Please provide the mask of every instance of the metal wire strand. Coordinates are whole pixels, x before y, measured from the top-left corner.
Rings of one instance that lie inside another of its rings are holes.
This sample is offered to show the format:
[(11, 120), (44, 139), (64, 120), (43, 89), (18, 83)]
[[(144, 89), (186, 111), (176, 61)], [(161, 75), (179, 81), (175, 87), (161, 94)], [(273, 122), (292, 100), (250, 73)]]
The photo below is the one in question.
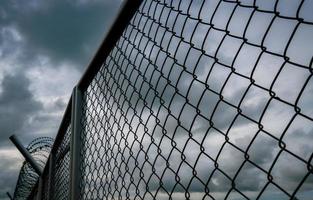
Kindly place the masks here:
[[(81, 199), (260, 199), (275, 195), (282, 199), (301, 199), (302, 192), (312, 190), (312, 144), (299, 141), (312, 137), (313, 118), (312, 109), (306, 110), (305, 102), (311, 102), (313, 97), (309, 93), (312, 87), (312, 51), (305, 53), (305, 47), (301, 41), (309, 39), (307, 34), (313, 30), (312, 19), (305, 17), (304, 7), (307, 1), (298, 1), (291, 12), (284, 12), (282, 1), (273, 1), (271, 5), (257, 1), (197, 1), (145, 0), (136, 13), (98, 73), (84, 93), (82, 126), (83, 130), (82, 135), (83, 147), (81, 151), (83, 179), (81, 183)], [(293, 138), (294, 134), (298, 134), (298, 139)], [(298, 150), (304, 145), (305, 150)]]

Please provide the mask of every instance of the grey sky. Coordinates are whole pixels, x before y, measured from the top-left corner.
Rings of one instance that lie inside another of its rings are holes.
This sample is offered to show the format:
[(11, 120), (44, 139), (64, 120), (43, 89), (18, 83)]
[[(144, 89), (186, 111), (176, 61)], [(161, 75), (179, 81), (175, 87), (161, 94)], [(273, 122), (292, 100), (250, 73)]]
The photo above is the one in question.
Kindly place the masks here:
[(0, 128), (0, 199), (6, 199), (5, 191), (13, 193), (20, 167), (23, 159), (7, 138), (13, 133), (19, 136), (26, 145), (34, 138), (42, 136), (49, 136), (54, 138), (72, 89), (96, 51), (105, 34), (113, 20), (120, 5), (121, 1), (108, 0), (102, 1), (94, 0), (90, 1), (78, 0), (51, 0), (47, 1), (31, 0), (26, 2), (18, 0), (5, 0), (0, 3)]
[[(98, 154), (91, 154), (87, 159), (93, 166), (108, 171), (105, 179), (92, 183), (90, 188), (111, 179), (115, 174), (107, 169), (108, 165), (118, 165), (123, 173), (126, 167), (117, 152), (116, 144), (127, 132), (128, 138), (120, 143), (120, 148), (130, 147), (122, 154), (127, 158), (133, 153), (138, 156), (139, 165), (144, 165), (145, 155), (140, 153), (140, 146), (138, 142), (129, 147), (136, 140), (142, 140), (143, 147), (149, 156), (150, 162), (155, 162), (157, 175), (161, 175), (167, 164), (163, 157), (170, 157), (169, 164), (181, 177), (181, 185), (174, 189), (173, 199), (183, 199), (183, 191), (193, 176), (192, 168), (182, 161), (181, 154), (183, 153), (187, 162), (196, 168), (199, 180), (194, 179), (189, 188), (193, 199), (202, 199), (203, 184), (198, 181), (206, 181), (213, 172), (209, 186), (214, 198), (223, 199), (232, 183), (219, 171), (214, 172), (214, 163), (207, 155), (218, 160), (219, 168), (232, 178), (246, 159), (241, 151), (245, 151), (255, 135), (258, 134), (248, 152), (251, 161), (267, 171), (280, 150), (277, 140), (269, 136), (268, 132), (279, 139), (295, 112), (293, 107), (274, 99), (269, 102), (270, 96), (268, 91), (270, 87), (280, 99), (293, 105), (297, 102), (303, 114), (313, 118), (312, 100), (313, 86), (311, 78), (299, 99), (297, 98), (301, 89), (310, 75), (309, 67), (313, 52), (312, 43), (313, 25), (300, 24), (287, 50), (286, 44), (298, 21), (279, 18), (272, 13), (258, 12), (252, 13), (253, 9), (222, 1), (214, 15), (218, 1), (206, 1), (203, 6), (207, 8), (200, 12), (201, 1), (194, 1), (189, 8), (187, 3), (181, 3), (179, 9), (193, 17), (200, 16), (204, 23), (199, 24), (197, 20), (188, 19), (184, 27), (186, 16), (172, 11), (172, 18), (167, 18), (168, 11), (164, 9), (160, 18), (156, 19), (176, 33), (174, 37), (164, 28), (156, 29), (155, 23), (148, 33), (152, 21), (143, 16), (140, 23), (135, 19), (140, 30), (146, 34), (125, 31), (131, 45), (126, 48), (127, 42), (119, 46), (129, 59), (136, 64), (137, 70), (128, 65), (116, 66), (112, 61), (100, 71), (113, 79), (107, 79), (103, 86), (116, 92), (115, 97), (121, 102), (128, 101), (122, 108), (117, 108), (117, 102), (107, 93), (94, 89), (109, 100), (104, 105), (93, 97), (87, 98), (93, 105), (85, 111), (90, 113), (87, 117), (98, 121), (106, 119), (105, 128), (99, 123), (86, 135), (93, 138), (85, 150), (86, 155), (96, 150), (104, 134), (117, 138), (108, 141), (112, 148), (99, 150)], [(20, 1), (4, 2), (0, 9), (1, 22), (0, 39), (0, 112), (7, 114), (0, 116), (1, 139), (0, 154), (6, 163), (0, 163), (0, 175), (2, 180), (6, 180), (6, 186), (0, 185), (0, 194), (13, 189), (21, 157), (14, 150), (6, 138), (13, 132), (17, 134), (25, 141), (38, 136), (54, 136), (72, 88), (95, 51), (120, 3), (112, 0), (102, 1), (43, 1), (33, 0), (22, 6)], [(284, 137), (287, 148), (298, 156), (307, 161), (313, 151), (312, 141), (313, 129), (312, 121), (298, 115), (293, 121)], [(271, 172), (276, 182), (287, 191), (293, 191), (306, 171), (306, 166), (297, 159), (284, 151), (280, 156)], [(266, 174), (247, 161), (236, 178), (236, 187), (249, 197), (254, 199), (267, 181)], [(283, 57), (263, 52), (260, 48), (246, 43), (239, 49), (242, 41), (204, 24), (210, 22), (218, 29), (228, 29), (233, 36), (244, 37), (254, 45), (264, 45), (270, 52), (288, 56), (290, 61), (305, 66), (304, 68), (288, 63), (279, 71), (284, 61)], [(282, 16), (296, 17), (297, 0), (287, 4), (280, 0), (276, 7)], [(280, 199), (284, 196), (274, 185), (269, 185), (263, 199)], [(307, 200), (312, 193), (313, 180), (311, 175), (301, 189), (300, 197)], [(308, 22), (312, 22), (313, 18), (310, 9), (313, 5), (306, 1), (298, 15)], [(166, 189), (173, 189), (175, 182), (175, 175), (167, 170), (163, 176), (162, 181)], [(133, 170), (134, 181), (139, 183), (140, 175), (134, 159), (131, 157), (127, 167)], [(105, 153), (116, 156), (117, 163), (105, 163), (99, 167), (100, 159)], [(256, 1), (256, 5), (262, 10), (272, 11), (275, 5), (270, 2)], [(139, 114), (149, 132), (154, 134), (155, 145), (151, 145), (151, 138), (144, 135), (145, 129), (143, 125), (138, 126)], [(158, 177), (148, 184), (153, 191), (159, 188)], [(146, 182), (152, 170), (148, 164), (143, 167)], [(147, 83), (140, 86), (144, 82), (143, 75), (159, 93), (158, 98)], [(118, 74), (130, 80), (130, 86), (117, 80)], [(154, 69), (144, 56), (155, 62), (159, 72)], [(253, 120), (239, 116), (236, 106), (240, 106), (242, 113)], [(205, 150), (197, 162), (201, 141)], [(240, 194), (232, 192), (229, 198), (240, 199)], [(162, 6), (149, 8), (155, 10), (157, 15), (161, 13)], [(237, 73), (249, 78), (245, 78), (234, 73), (228, 66), (233, 65)], [(174, 137), (177, 146), (174, 148), (168, 137)], [(227, 134), (230, 142), (241, 150), (227, 143), (223, 134)], [(124, 178), (125, 183), (130, 183), (131, 178), (128, 173)], [(108, 110), (116, 111), (116, 115), (105, 115)], [(118, 119), (123, 128), (118, 128), (114, 121)], [(160, 193), (159, 199), (167, 199), (165, 193)], [(191, 41), (195, 47), (187, 54)], [(161, 47), (169, 52), (157, 54)], [(261, 131), (255, 121), (260, 123), (265, 127)], [(250, 7), (253, 1), (241, 1)], [(269, 101), (268, 108), (261, 119), (264, 108)], [(154, 114), (144, 107), (145, 103), (153, 110)], [(264, 34), (273, 19), (268, 35)], [(173, 1), (174, 8), (178, 9), (178, 1)], [(250, 85), (249, 77), (254, 80), (256, 85)], [(117, 84), (126, 91), (123, 96)], [(155, 37), (156, 46), (148, 36)], [(194, 107), (198, 105), (201, 112), (197, 113)], [(146, 98), (136, 104), (141, 95)], [(173, 28), (175, 14), (179, 15)], [(203, 48), (205, 55), (195, 48)], [(222, 101), (216, 93), (220, 93), (224, 97)], [(194, 135), (191, 141), (188, 129)], [(136, 48), (143, 50), (139, 56)], [(232, 19), (227, 23), (234, 9)], [(188, 104), (182, 96), (188, 97)], [(275, 74), (280, 73), (274, 82)], [(248, 26), (248, 19), (253, 14)], [(218, 62), (210, 57), (217, 57)], [(138, 187), (145, 187), (141, 182)], [(144, 30), (143, 24), (148, 21)], [(195, 122), (190, 121), (196, 116)], [(257, 67), (252, 70), (257, 61)], [(155, 144), (160, 144), (159, 150)], [(211, 87), (208, 91), (206, 84)], [(173, 86), (177, 85), (177, 92)], [(188, 149), (184, 149), (186, 142)], [(167, 84), (169, 79), (172, 85)]]

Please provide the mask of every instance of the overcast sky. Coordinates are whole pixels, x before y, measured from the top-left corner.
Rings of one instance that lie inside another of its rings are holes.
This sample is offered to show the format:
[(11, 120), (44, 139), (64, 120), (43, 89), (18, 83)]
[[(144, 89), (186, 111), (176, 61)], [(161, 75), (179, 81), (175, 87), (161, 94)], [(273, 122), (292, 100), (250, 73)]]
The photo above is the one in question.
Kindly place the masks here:
[[(91, 171), (94, 175), (105, 174), (106, 178), (86, 184), (87, 189), (101, 184), (105, 190), (110, 179), (119, 188), (120, 174), (110, 171), (109, 165), (116, 165), (125, 176), (123, 180), (128, 184), (131, 180), (127, 167), (133, 170), (134, 182), (144, 189), (145, 185), (139, 179), (149, 179), (152, 170), (140, 148), (147, 152), (149, 162), (155, 162), (156, 174), (160, 176), (169, 164), (181, 178), (180, 187), (175, 187), (175, 175), (169, 170), (164, 172), (162, 181), (165, 189), (174, 189), (173, 198), (182, 199), (184, 188), (188, 186), (193, 199), (201, 199), (203, 195), (203, 185), (200, 181), (206, 181), (212, 173), (209, 187), (214, 198), (223, 199), (232, 184), (226, 176), (234, 177), (241, 164), (246, 161), (243, 152), (248, 148), (249, 160), (268, 172), (280, 148), (277, 140), (288, 128), (283, 138), (286, 148), (307, 162), (313, 151), (313, 113), (312, 102), (313, 98), (312, 63), (313, 26), (305, 22), (297, 26), (298, 22), (273, 15), (274, 1), (256, 1), (259, 9), (273, 13), (255, 11), (250, 1), (243, 1), (249, 8), (224, 1), (220, 4), (216, 1), (206, 1), (202, 8), (200, 0), (180, 4), (174, 0), (173, 7), (182, 11), (170, 13), (162, 4), (142, 7), (150, 17), (138, 15), (133, 22), (139, 30), (129, 27), (125, 33), (126, 40), (120, 42), (100, 72), (107, 79), (97, 78), (102, 90), (97, 90), (98, 84), (85, 100), (92, 102), (86, 111), (86, 117), (101, 122), (89, 129), (90, 123), (86, 125), (86, 137), (93, 138), (85, 143), (84, 153), (91, 155), (84, 161), (94, 167)], [(120, 1), (112, 0), (41, 1), (34, 0), (21, 4), (22, 0), (1, 2), (0, 13), (0, 147), (0, 199), (6, 191), (13, 192), (22, 158), (7, 139), (12, 133), (16, 134), (27, 144), (31, 139), (42, 136), (54, 137), (72, 89), (95, 52), (119, 6)], [(294, 191), (307, 171), (304, 163), (284, 150), (271, 172), (276, 183), (289, 192)], [(236, 179), (236, 187), (253, 200), (267, 182), (267, 174), (246, 162)], [(300, 0), (289, 3), (278, 2), (276, 9), (284, 16), (296, 18)], [(312, 2), (308, 0), (299, 10), (299, 16), (306, 22), (313, 23)], [(312, 173), (300, 189), (299, 197), (309, 199), (312, 192), (313, 178)], [(263, 199), (286, 198), (274, 185), (269, 185)], [(146, 176), (141, 178), (130, 152), (134, 152)], [(120, 141), (119, 148), (126, 148), (123, 155), (130, 163), (124, 164), (115, 142)], [(149, 186), (154, 193), (160, 185), (155, 176)], [(116, 162), (103, 162), (103, 154), (114, 156)], [(199, 177), (187, 186), (194, 175), (190, 163), (197, 171)], [(123, 54), (129, 59), (122, 64), (116, 65), (121, 58), (119, 54)], [(115, 137), (104, 141), (110, 143), (104, 148), (97, 148), (104, 143), (103, 137)], [(288, 63), (279, 55), (286, 55), (296, 64)], [(301, 108), (302, 116), (295, 113), (294, 104)], [(104, 96), (105, 100), (99, 102), (92, 94)], [(272, 99), (269, 90), (275, 92), (279, 99)], [(167, 199), (166, 193), (160, 192), (159, 199)], [(231, 197), (240, 199), (240, 194), (233, 192)], [(285, 46), (296, 28), (289, 47)], [(219, 171), (215, 165), (209, 156), (219, 163)], [(250, 43), (241, 44), (243, 35)], [(144, 136), (145, 131), (153, 135), (154, 144), (150, 135)], [(260, 45), (264, 45), (269, 53), (264, 52)], [(151, 87), (158, 91), (159, 96), (152, 92)], [(160, 24), (169, 28), (156, 29)], [(224, 143), (226, 133), (230, 143)], [(206, 154), (200, 152), (200, 142)], [(170, 53), (159, 52), (161, 48), (165, 49)], [(222, 31), (227, 28), (232, 36)], [(142, 140), (142, 146), (133, 141)], [(201, 23), (191, 17), (203, 19)], [(210, 28), (209, 22), (214, 24), (215, 29)], [(240, 106), (242, 116), (236, 109)], [(173, 147), (172, 136), (177, 146)], [(191, 19), (186, 19), (186, 13), (190, 15)], [(234, 68), (237, 74), (233, 73), (230, 66)], [(203, 48), (204, 54), (196, 48)], [(261, 131), (258, 122), (264, 126)], [(136, 190), (129, 190), (132, 196)], [(130, 61), (136, 64), (125, 65)], [(268, 108), (263, 114), (266, 103)], [(127, 132), (127, 139), (122, 138)], [(186, 160), (182, 162), (182, 154)], [(190, 133), (194, 134), (191, 141)], [(143, 80), (149, 80), (150, 85)]]
[(0, 2), (0, 131), (0, 199), (5, 198), (5, 192), (8, 191), (12, 194), (16, 183), (19, 169), (22, 163), (22, 157), (8, 140), (9, 135), (16, 134), (27, 144), (36, 137), (45, 136), (55, 137), (58, 127), (73, 87), (81, 76), (84, 70), (97, 49), (116, 14), (121, 2), (114, 0), (50, 0), (46, 1), (34, 0), (27, 1), (19, 0), (6, 0)]

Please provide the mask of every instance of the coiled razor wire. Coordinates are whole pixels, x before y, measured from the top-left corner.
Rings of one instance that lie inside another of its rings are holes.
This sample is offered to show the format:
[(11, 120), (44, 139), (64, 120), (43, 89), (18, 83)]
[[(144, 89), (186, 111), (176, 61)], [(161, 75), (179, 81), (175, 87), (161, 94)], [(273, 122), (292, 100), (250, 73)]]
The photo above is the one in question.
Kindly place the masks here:
[(313, 143), (313, 81), (312, 77), (313, 29), (312, 1), (308, 0), (295, 1), (227, 0), (199, 0), (195, 1), (161, 0), (144, 0), (143, 2), (100, 70), (84, 93), (82, 125), (83, 126), (81, 155), (82, 161), (81, 199), (265, 199), (312, 199), (313, 171), (312, 161)]
[[(20, 171), (13, 197), (14, 200), (24, 200), (28, 199), (28, 198), (31, 193), (33, 188), (36, 184), (38, 180), (39, 176), (36, 172), (28, 162), (24, 161)], [(49, 137), (41, 137), (32, 141), (26, 148), (41, 168), (43, 168), (44, 167), (50, 152), (53, 143), (53, 139)]]

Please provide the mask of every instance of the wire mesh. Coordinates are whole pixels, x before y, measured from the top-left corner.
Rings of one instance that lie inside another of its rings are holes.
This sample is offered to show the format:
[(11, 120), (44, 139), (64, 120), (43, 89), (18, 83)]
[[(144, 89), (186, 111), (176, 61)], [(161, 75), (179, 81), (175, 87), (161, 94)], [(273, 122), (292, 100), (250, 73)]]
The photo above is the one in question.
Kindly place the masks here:
[(312, 52), (313, 18), (310, 9), (312, 5), (311, 1), (233, 1), (229, 0), (207, 1), (145, 0), (143, 2), (98, 73), (84, 93), (81, 139), (83, 143), (81, 151), (82, 162), (80, 167), (82, 172), (81, 199), (279, 199), (311, 199), (313, 186), (312, 163), (313, 111)]
[[(131, 21), (99, 71), (83, 94), (83, 109), (81, 140), (82, 144), (81, 157), (80, 199), (310, 199), (313, 195), (313, 144), (313, 109), (312, 105), (313, 95), (313, 51), (312, 44), (313, 26), (312, 1), (306, 0), (299, 1), (217, 0), (182, 1), (174, 0), (144, 0)], [(57, 141), (53, 169), (53, 177), (49, 177), (49, 171), (45, 170), (43, 176), (43, 199), (69, 199), (70, 183), (70, 144), (71, 126), (66, 118), (68, 127), (64, 136)], [(23, 163), (14, 195), (14, 199), (26, 199), (38, 181), (38, 176), (28, 163)], [(43, 167), (51, 148), (51, 138), (46, 138), (33, 141), (27, 149)], [(29, 198), (35, 198), (37, 187)]]
[(69, 124), (63, 139), (60, 145), (57, 150), (56, 155), (53, 184), (53, 198), (51, 199), (59, 200), (63, 200), (69, 199), (69, 194), (70, 166), (70, 145), (71, 129), (71, 125)]
[(44, 171), (41, 177), (42, 185), (42, 189), (41, 200), (48, 200), (49, 198), (49, 193), (52, 192), (51, 189), (51, 183), (50, 185), (51, 177), (49, 175), (49, 170), (44, 170)]

